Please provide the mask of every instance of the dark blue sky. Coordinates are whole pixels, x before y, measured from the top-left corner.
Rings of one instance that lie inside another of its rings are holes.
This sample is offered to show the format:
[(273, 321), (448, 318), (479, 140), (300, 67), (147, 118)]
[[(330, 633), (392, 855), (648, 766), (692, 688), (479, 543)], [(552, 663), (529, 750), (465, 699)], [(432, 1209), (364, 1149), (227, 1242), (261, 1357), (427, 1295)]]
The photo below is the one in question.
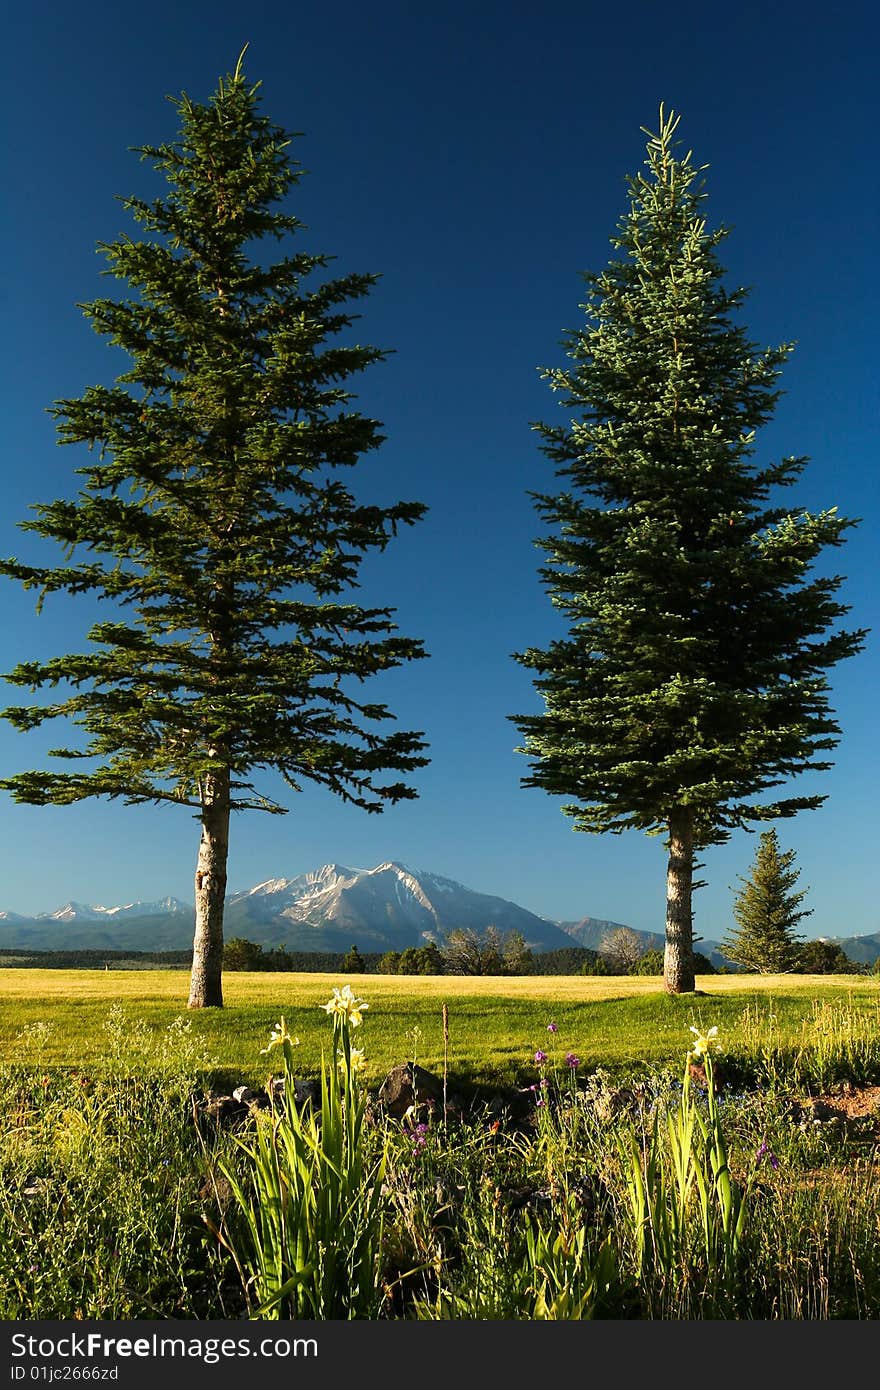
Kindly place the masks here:
[[(624, 176), (638, 169), (661, 100), (683, 115), (678, 134), (708, 168), (708, 221), (733, 228), (722, 254), (731, 282), (753, 287), (741, 320), (759, 345), (796, 340), (776, 418), (759, 436), (757, 460), (806, 453), (812, 461), (787, 503), (864, 519), (833, 559), (854, 626), (877, 627), (877, 192), (875, 69), (879, 26), (867, 2), (838, 11), (802, 4), (592, 6), (588, 3), (444, 5), (158, 3), (148, 7), (34, 5), (7, 21), (4, 264), (6, 443), (0, 514), (0, 553), (59, 558), (15, 528), (30, 504), (73, 492), (77, 451), (57, 448), (47, 406), (126, 369), (126, 360), (92, 334), (75, 303), (119, 289), (101, 276), (96, 244), (130, 228), (116, 197), (154, 191), (153, 174), (128, 148), (174, 137), (177, 119), (166, 94), (205, 100), (248, 42), (247, 76), (262, 81), (265, 114), (301, 136), (293, 151), (308, 172), (291, 199), (307, 248), (335, 255), (334, 272), (373, 271), (383, 278), (363, 304), (359, 336), (394, 353), (357, 383), (359, 408), (383, 421), (388, 442), (358, 468), (358, 491), (387, 503), (404, 496), (429, 503), (429, 516), (364, 568), (365, 598), (397, 607), (401, 631), (424, 638), (432, 659), (394, 674), (381, 689), (404, 726), (426, 730), (433, 763), (417, 777), (420, 800), (371, 818), (316, 789), (290, 799), (290, 816), (240, 815), (232, 826), (230, 888), (336, 861), (362, 867), (390, 858), (437, 871), (555, 918), (607, 917), (656, 931), (663, 922), (664, 854), (660, 839), (576, 835), (554, 800), (518, 784), (528, 768), (506, 715), (539, 709), (528, 674), (511, 660), (512, 651), (545, 644), (557, 628), (536, 574), (540, 525), (526, 493), (556, 486), (529, 424), (561, 417), (537, 368), (562, 364), (561, 332), (581, 322), (582, 271), (601, 269), (626, 199)], [(110, 903), (169, 892), (190, 900), (198, 829), (187, 812), (97, 802), (63, 810), (20, 807), (0, 801), (0, 909), (50, 911), (68, 897)], [(834, 704), (844, 732), (832, 772), (798, 784), (829, 795), (824, 809), (778, 825), (783, 846), (796, 848), (815, 913), (803, 926), (813, 936), (880, 929), (876, 841), (878, 638), (833, 674)], [(83, 601), (50, 601), (37, 621), (32, 597), (4, 581), (0, 666), (78, 648), (94, 612)], [(716, 939), (730, 922), (731, 886), (752, 861), (756, 839), (742, 832), (707, 856), (695, 928)], [(21, 736), (0, 726), (2, 774), (40, 765), (61, 734)]]

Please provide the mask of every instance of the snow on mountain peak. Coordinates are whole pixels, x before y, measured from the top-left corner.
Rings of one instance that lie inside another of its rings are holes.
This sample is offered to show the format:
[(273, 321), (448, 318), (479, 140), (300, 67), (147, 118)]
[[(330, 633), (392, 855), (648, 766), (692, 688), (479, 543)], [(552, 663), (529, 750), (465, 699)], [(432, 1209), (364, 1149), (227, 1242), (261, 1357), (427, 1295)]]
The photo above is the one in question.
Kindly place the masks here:
[(78, 919), (95, 920), (99, 914), (98, 910), (71, 900), (53, 912), (49, 916), (50, 920), (61, 921), (68, 921)]
[(248, 890), (233, 896), (239, 897), (275, 894), (285, 890), (295, 881), (287, 878), (273, 878), (260, 883)]
[(37, 920), (65, 922), (95, 922), (182, 913), (190, 910), (187, 906), (174, 897), (167, 896), (157, 901), (147, 902), (135, 900), (122, 905), (110, 906), (84, 904), (71, 900), (51, 913), (38, 914)]

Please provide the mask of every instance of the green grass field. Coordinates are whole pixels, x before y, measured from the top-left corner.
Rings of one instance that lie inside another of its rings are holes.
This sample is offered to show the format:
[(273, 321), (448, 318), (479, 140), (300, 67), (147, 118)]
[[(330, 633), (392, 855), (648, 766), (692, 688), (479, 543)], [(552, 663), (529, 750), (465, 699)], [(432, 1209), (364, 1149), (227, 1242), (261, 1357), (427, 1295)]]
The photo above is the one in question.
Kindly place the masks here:
[[(393, 1064), (412, 1059), (437, 1072), (443, 1063), (442, 1005), (449, 1009), (449, 1074), (465, 1081), (524, 1083), (534, 1078), (533, 1053), (541, 1047), (555, 1060), (576, 1052), (586, 1070), (597, 1065), (616, 1071), (667, 1064), (678, 1068), (691, 1039), (690, 1024), (704, 1029), (717, 1024), (724, 1048), (753, 1056), (770, 1047), (795, 1049), (815, 1046), (844, 1019), (866, 1036), (880, 1037), (880, 981), (861, 976), (702, 977), (694, 996), (666, 996), (656, 978), (582, 976), (499, 978), (354, 976), (319, 974), (229, 973), (224, 979), (225, 1009), (189, 1012), (186, 1008), (187, 981), (179, 971), (4, 970), (0, 970), (0, 1060), (100, 1073), (126, 1065), (134, 1072), (157, 1070), (176, 1020), (184, 1019), (190, 1055), (206, 1070), (254, 1083), (264, 1080), (272, 1065), (260, 1052), (281, 1014), (301, 1043), (298, 1053), (304, 1075), (316, 1071), (331, 1032), (323, 1008), (334, 986), (347, 982), (368, 1004), (359, 1038), (367, 1057), (367, 1081), (376, 1084)], [(546, 1032), (550, 1021), (558, 1025), (556, 1034)]]

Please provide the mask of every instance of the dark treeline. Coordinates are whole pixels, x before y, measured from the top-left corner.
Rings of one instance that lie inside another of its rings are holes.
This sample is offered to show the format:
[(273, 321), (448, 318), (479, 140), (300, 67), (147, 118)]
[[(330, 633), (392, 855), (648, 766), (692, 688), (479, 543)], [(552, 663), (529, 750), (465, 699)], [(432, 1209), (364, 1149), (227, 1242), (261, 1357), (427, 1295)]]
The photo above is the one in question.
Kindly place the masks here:
[(594, 966), (598, 956), (597, 951), (583, 947), (573, 946), (560, 948), (533, 954), (531, 973), (541, 975), (563, 975), (584, 973), (584, 967)]
[[(375, 974), (398, 973), (442, 973), (433, 971), (399, 969), (400, 963), (389, 960), (398, 953), (357, 953), (356, 961), (352, 961), (352, 952), (265, 950), (253, 944), (244, 961), (236, 958), (235, 943), (226, 943), (233, 946), (233, 960), (225, 964), (226, 969), (277, 972), (329, 972)], [(0, 948), (0, 965), (8, 968), (109, 969), (180, 968), (192, 966), (192, 950), (142, 952), (114, 950), (33, 951), (26, 948)], [(612, 970), (596, 950), (574, 946), (532, 954), (527, 973), (536, 975), (611, 974), (662, 974), (662, 951), (647, 952), (629, 970)], [(848, 958), (838, 945), (821, 941), (808, 941), (803, 948), (803, 956), (794, 968), (794, 973), (880, 973), (880, 957), (871, 965), (857, 963)], [(701, 974), (714, 973), (715, 969), (706, 957), (697, 954), (697, 966)], [(721, 971), (731, 974), (731, 966)]]
[(142, 952), (127, 950), (100, 950), (96, 949), (43, 951), (26, 948), (0, 948), (0, 963), (5, 963), (9, 967), (103, 969), (105, 965), (120, 968), (125, 961), (135, 965), (178, 966), (190, 966), (192, 961), (192, 950)]
[[(23, 948), (0, 948), (0, 966), (26, 968), (78, 968), (83, 969), (165, 967), (190, 967), (192, 962), (192, 949), (168, 951), (103, 950), (93, 949), (58, 951), (42, 951)], [(323, 951), (288, 951), (282, 948), (265, 951), (258, 945), (246, 965), (232, 964), (226, 968), (271, 971), (309, 972), (343, 971), (347, 953)], [(383, 953), (366, 953), (361, 957), (366, 973), (376, 973)]]
[[(0, 964), (24, 968), (78, 968), (83, 969), (164, 967), (191, 966), (192, 950), (140, 952), (136, 951), (102, 950), (37, 951), (26, 948), (0, 948)], [(266, 950), (254, 943), (248, 943), (249, 950), (241, 951), (237, 939), (226, 943), (228, 958), (224, 963), (225, 969), (242, 969), (273, 972), (352, 972), (352, 952), (292, 951), (281, 948)], [(596, 951), (574, 946), (532, 955), (530, 974), (576, 974), (596, 961)], [(390, 953), (358, 953), (355, 970), (366, 974), (399, 973), (388, 969)]]

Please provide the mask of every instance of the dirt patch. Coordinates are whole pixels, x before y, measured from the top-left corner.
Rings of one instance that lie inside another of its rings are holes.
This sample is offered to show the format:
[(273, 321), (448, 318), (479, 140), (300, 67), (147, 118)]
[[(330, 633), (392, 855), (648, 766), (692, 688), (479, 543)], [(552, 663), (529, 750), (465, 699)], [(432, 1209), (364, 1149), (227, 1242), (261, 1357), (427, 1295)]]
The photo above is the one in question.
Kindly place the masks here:
[(874, 1115), (880, 1123), (880, 1085), (859, 1087), (850, 1082), (844, 1082), (831, 1093), (816, 1098), (811, 1102), (814, 1110), (820, 1107), (830, 1113), (829, 1118), (836, 1116), (846, 1119), (850, 1119)]

